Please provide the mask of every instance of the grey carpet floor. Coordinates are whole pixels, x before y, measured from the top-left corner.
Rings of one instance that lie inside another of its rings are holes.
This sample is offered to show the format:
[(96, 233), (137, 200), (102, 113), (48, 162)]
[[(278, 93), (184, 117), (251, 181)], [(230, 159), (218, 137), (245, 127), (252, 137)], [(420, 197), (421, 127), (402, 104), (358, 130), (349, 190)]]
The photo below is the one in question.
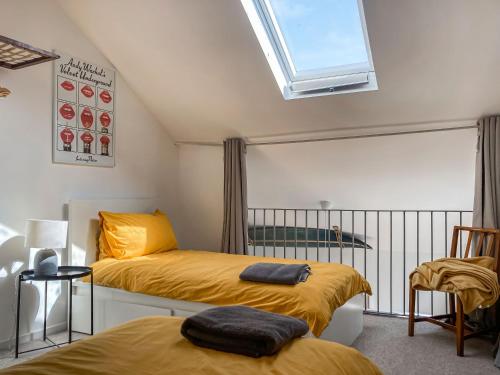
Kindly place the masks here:
[(353, 346), (362, 352), (376, 363), (385, 375), (429, 375), (433, 374), (446, 375), (500, 374), (500, 369), (494, 367), (491, 353), (492, 345), (490, 341), (482, 338), (472, 338), (465, 341), (465, 357), (456, 356), (455, 340), (453, 333), (442, 328), (425, 322), (415, 324), (415, 337), (407, 337), (407, 319), (381, 317), (365, 315), (364, 328), (363, 333), (355, 342)]
[[(445, 375), (460, 375), (491, 374), (500, 375), (500, 370), (493, 366), (493, 359), (490, 353), (492, 345), (487, 339), (470, 339), (465, 342), (465, 357), (456, 357), (454, 337), (452, 333), (441, 328), (424, 322), (416, 325), (415, 337), (407, 337), (407, 319), (379, 317), (366, 315), (363, 334), (352, 345), (373, 360), (386, 375), (430, 375), (434, 374)], [(13, 354), (7, 351), (0, 351), (0, 368), (16, 364), (44, 353), (46, 350), (21, 355), (17, 360), (13, 358)], [(22, 346), (21, 351), (43, 346), (43, 341), (34, 341)], [(51, 336), (56, 342), (62, 342), (67, 339), (66, 332)], [(86, 336), (75, 336), (79, 338)]]

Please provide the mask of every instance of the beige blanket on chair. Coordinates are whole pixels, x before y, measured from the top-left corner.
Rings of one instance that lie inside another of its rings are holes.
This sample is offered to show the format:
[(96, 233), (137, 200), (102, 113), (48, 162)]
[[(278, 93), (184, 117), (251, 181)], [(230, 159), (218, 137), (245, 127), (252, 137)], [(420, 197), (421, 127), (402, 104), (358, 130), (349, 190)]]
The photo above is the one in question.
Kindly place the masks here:
[(414, 288), (418, 290), (430, 290), (446, 292), (457, 294), (462, 302), (465, 313), (469, 313), (479, 307), (484, 308), (491, 306), (496, 302), (500, 295), (500, 289), (497, 278), (497, 274), (493, 271), (496, 260), (492, 257), (482, 256), (463, 259), (455, 258), (443, 258), (430, 262), (424, 263), (415, 269), (410, 275), (410, 279)]

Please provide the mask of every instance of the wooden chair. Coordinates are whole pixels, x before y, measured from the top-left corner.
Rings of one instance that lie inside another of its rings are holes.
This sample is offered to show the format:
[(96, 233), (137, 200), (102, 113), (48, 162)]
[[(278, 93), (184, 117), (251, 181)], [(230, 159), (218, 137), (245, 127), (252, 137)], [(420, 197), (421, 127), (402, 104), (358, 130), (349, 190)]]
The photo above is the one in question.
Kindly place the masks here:
[[(408, 336), (414, 336), (414, 326), (415, 322), (425, 321), (442, 326), (444, 328), (455, 332), (457, 355), (464, 356), (464, 340), (485, 333), (485, 330), (474, 330), (466, 326), (462, 303), (459, 297), (451, 293), (449, 295), (449, 314), (438, 315), (427, 317), (415, 317), (415, 308), (416, 290), (414, 289), (410, 279), (410, 285)], [(495, 271), (498, 275), (500, 268), (500, 230), (496, 229), (488, 229), (459, 226), (454, 227), (450, 253), (450, 257), (457, 258), (457, 246), (462, 232), (468, 232), (467, 244), (463, 258), (479, 255), (485, 255), (497, 258), (496, 259)], [(478, 238), (474, 254), (470, 250), (474, 235)]]

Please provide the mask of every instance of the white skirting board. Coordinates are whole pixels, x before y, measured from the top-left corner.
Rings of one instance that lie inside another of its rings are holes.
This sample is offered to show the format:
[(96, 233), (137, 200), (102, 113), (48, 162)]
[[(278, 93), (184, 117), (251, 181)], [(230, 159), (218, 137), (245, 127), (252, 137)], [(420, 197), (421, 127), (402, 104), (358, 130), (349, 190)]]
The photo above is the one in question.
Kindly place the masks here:
[[(133, 293), (119, 289), (98, 286), (94, 286), (94, 329), (96, 333), (137, 318), (156, 315), (177, 316), (187, 317), (214, 306), (202, 303), (176, 300), (137, 293)], [(361, 333), (363, 328), (363, 294), (354, 297), (345, 304), (336, 310), (330, 323), (321, 336), (323, 340), (333, 341), (350, 346)], [(73, 329), (82, 332), (90, 332), (90, 284), (76, 281), (73, 285)]]

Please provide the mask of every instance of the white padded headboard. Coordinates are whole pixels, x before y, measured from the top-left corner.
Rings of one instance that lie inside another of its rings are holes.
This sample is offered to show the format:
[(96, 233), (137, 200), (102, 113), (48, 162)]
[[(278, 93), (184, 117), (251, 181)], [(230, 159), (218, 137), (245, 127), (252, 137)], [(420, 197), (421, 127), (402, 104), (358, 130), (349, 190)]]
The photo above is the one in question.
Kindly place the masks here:
[(97, 240), (99, 233), (99, 226), (98, 211), (126, 212), (152, 212), (157, 208), (158, 200), (153, 198), (134, 198), (130, 199), (111, 199), (89, 200), (71, 200), (69, 203), (69, 230), (68, 265), (79, 266), (91, 265), (96, 260), (97, 248)]

